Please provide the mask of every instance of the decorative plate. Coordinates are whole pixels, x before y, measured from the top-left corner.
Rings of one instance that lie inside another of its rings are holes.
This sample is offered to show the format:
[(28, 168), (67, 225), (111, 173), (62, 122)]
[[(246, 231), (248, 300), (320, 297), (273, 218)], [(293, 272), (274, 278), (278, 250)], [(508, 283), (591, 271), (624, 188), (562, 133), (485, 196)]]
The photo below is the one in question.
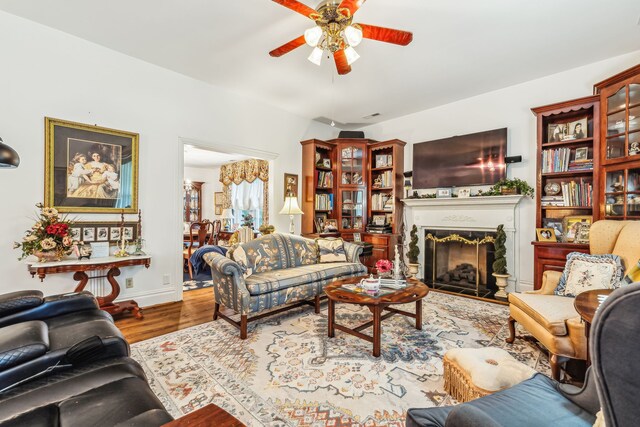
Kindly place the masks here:
[(550, 182), (545, 185), (544, 190), (546, 195), (554, 196), (559, 194), (561, 190), (561, 187), (559, 183), (555, 182)]

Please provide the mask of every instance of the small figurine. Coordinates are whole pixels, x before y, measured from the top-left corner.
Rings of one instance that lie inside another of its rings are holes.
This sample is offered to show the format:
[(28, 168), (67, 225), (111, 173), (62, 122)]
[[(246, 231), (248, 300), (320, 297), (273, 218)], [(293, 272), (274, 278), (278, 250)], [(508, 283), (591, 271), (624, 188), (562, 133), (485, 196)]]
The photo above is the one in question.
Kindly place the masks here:
[(630, 144), (629, 151), (629, 155), (635, 155), (640, 154), (640, 142), (633, 142)]
[(89, 259), (90, 259), (92, 252), (92, 248), (90, 244), (82, 241), (80, 241), (75, 244), (73, 248), (74, 253), (77, 257), (79, 261), (80, 260), (84, 258)]

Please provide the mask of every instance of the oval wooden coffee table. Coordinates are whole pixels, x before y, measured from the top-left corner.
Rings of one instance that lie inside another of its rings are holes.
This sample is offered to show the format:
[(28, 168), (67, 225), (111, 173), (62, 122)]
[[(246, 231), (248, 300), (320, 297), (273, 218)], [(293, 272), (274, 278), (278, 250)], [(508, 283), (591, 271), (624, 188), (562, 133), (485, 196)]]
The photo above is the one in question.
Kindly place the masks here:
[(586, 291), (576, 295), (574, 302), (574, 307), (585, 324), (585, 331), (587, 347), (587, 352), (586, 357), (588, 367), (591, 363), (589, 349), (589, 338), (591, 325), (596, 312), (600, 304), (598, 299), (599, 295), (608, 295), (613, 292), (613, 289), (597, 289), (595, 290)]
[[(373, 357), (379, 357), (381, 350), (381, 322), (386, 319), (396, 314), (407, 316), (416, 319), (415, 328), (422, 330), (422, 299), (430, 292), (426, 284), (414, 279), (409, 279), (405, 288), (397, 290), (382, 288), (381, 291), (385, 294), (373, 295), (354, 291), (341, 287), (345, 285), (359, 283), (365, 276), (352, 278), (334, 282), (325, 288), (325, 292), (328, 298), (328, 337), (334, 338), (336, 329), (373, 343)], [(373, 313), (373, 320), (352, 329), (335, 323), (335, 302), (365, 306)], [(416, 313), (413, 313), (390, 307), (392, 305), (410, 303), (416, 301)], [(373, 325), (373, 337), (359, 332)], [(382, 311), (388, 311), (383, 316)]]

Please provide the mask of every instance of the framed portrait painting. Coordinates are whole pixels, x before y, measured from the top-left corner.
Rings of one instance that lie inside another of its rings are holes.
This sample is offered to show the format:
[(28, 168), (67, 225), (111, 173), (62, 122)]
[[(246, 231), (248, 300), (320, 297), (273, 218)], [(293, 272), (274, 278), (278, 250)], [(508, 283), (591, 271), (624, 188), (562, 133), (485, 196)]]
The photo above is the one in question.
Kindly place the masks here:
[(138, 213), (138, 134), (50, 118), (45, 118), (45, 205), (63, 212), (110, 213)]
[(297, 198), (298, 194), (298, 175), (294, 174), (284, 173), (284, 196), (286, 200), (287, 194), (291, 194)]

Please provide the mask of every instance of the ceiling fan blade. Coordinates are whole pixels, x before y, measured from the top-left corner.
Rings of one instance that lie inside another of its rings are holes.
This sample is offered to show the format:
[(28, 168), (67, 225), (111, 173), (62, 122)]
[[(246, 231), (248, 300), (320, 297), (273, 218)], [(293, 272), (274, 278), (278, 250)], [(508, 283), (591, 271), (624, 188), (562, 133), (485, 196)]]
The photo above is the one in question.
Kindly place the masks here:
[(305, 44), (305, 40), (304, 36), (301, 36), (269, 52), (269, 55), (273, 57), (279, 57), (290, 52), (295, 49)]
[(352, 17), (358, 9), (364, 4), (366, 0), (342, 0), (341, 4), (339, 5), (338, 9), (347, 9), (351, 12), (350, 13)]
[(317, 15), (317, 12), (313, 9), (303, 4), (296, 0), (272, 0), (281, 5), (301, 14), (311, 19), (312, 14)]
[(351, 71), (351, 67), (348, 63), (344, 50), (339, 50), (334, 53), (334, 59), (336, 64), (337, 70), (339, 75), (343, 75), (347, 74)]
[(413, 39), (413, 34), (410, 32), (364, 24), (356, 24), (360, 26), (363, 32), (363, 37), (370, 39), (395, 44), (405, 46), (409, 44)]

